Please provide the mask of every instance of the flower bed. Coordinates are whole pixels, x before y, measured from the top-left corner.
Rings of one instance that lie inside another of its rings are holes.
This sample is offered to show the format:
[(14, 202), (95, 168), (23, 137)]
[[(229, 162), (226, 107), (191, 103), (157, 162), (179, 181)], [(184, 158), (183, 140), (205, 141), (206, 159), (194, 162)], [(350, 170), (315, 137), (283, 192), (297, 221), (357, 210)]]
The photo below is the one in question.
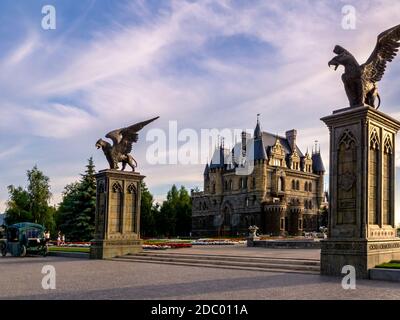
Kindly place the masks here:
[(143, 248), (148, 249), (156, 248), (154, 249), (163, 248), (171, 248), (175, 249), (180, 248), (188, 248), (192, 247), (192, 243), (188, 242), (172, 242), (162, 241), (158, 242), (154, 241), (145, 241)]
[(169, 246), (165, 245), (148, 245), (145, 244), (143, 245), (142, 246), (143, 249), (152, 250), (165, 250), (170, 248)]
[(245, 244), (246, 242), (245, 240), (235, 239), (210, 239), (206, 238), (208, 239), (202, 239), (194, 240), (192, 243), (192, 245), (230, 245)]

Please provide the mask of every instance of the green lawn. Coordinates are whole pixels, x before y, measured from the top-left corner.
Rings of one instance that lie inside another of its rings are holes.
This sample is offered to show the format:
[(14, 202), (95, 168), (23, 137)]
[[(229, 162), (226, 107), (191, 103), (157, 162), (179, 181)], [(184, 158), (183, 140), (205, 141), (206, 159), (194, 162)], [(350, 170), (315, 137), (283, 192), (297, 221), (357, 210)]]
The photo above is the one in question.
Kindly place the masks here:
[(376, 266), (378, 268), (385, 268), (396, 269), (400, 269), (400, 261), (389, 261), (391, 262), (381, 264)]
[(49, 252), (74, 252), (89, 253), (90, 249), (91, 248), (85, 247), (49, 247)]

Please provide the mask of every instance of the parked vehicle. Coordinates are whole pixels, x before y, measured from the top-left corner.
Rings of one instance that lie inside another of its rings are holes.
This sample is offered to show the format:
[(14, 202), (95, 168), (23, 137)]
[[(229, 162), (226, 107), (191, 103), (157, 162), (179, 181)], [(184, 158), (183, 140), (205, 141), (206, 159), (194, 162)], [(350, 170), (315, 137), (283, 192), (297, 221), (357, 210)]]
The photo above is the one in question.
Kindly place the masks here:
[(22, 257), (29, 253), (30, 254), (38, 254), (46, 256), (48, 252), (48, 248), (44, 234), (45, 229), (42, 225), (31, 223), (26, 222), (12, 225), (7, 227), (6, 232), (6, 239), (0, 243), (1, 255), (6, 256), (8, 252), (13, 256), (20, 256)]

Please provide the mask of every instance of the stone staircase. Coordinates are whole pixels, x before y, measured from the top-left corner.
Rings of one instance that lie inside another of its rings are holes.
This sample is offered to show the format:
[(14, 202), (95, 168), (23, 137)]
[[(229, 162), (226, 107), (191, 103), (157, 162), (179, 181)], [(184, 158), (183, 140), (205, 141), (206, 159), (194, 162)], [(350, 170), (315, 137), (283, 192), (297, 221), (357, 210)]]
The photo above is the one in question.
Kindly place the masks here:
[(217, 268), (241, 270), (256, 271), (293, 273), (320, 274), (320, 261), (316, 259), (303, 259), (281, 258), (248, 256), (236, 256), (222, 255), (200, 254), (175, 253), (167, 252), (163, 253), (157, 252), (141, 252), (143, 253), (131, 254), (110, 259), (114, 261), (152, 263), (178, 265)]

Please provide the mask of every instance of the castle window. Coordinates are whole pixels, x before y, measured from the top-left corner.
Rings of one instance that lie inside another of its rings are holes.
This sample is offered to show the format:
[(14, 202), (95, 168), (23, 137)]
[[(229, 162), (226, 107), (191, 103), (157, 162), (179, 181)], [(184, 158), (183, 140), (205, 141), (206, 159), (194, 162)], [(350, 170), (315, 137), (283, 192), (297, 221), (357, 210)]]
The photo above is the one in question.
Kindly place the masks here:
[(227, 191), (228, 189), (228, 182), (226, 179), (224, 185), (224, 190)]
[(311, 192), (312, 192), (312, 183), (310, 182), (308, 187), (308, 191)]
[(305, 182), (304, 188), (306, 192), (309, 191), (308, 188), (308, 182)]
[(280, 229), (283, 230), (285, 229), (285, 220), (286, 219), (282, 218), (280, 220)]
[(233, 190), (233, 183), (231, 179), (229, 182), (229, 190)]
[(298, 180), (296, 182), (296, 190), (300, 190), (300, 184)]
[(310, 200), (309, 203), (309, 209), (312, 209), (313, 207), (312, 200)]
[(212, 193), (215, 193), (216, 191), (216, 186), (214, 182), (212, 185)]
[(256, 180), (255, 176), (252, 180), (252, 188), (255, 189), (256, 187)]
[(296, 184), (295, 180), (292, 180), (292, 190), (295, 190), (296, 188)]
[(284, 181), (283, 177), (279, 177), (278, 182), (278, 191), (284, 191)]
[(238, 184), (239, 189), (242, 189), (243, 187), (243, 180), (241, 177), (239, 180), (239, 186)]
[(304, 208), (307, 209), (308, 209), (308, 202), (306, 199), (304, 203)]
[(247, 178), (243, 178), (244, 185), (244, 189), (247, 189)]
[(253, 195), (252, 200), (253, 206), (255, 204), (257, 199), (256, 195)]

